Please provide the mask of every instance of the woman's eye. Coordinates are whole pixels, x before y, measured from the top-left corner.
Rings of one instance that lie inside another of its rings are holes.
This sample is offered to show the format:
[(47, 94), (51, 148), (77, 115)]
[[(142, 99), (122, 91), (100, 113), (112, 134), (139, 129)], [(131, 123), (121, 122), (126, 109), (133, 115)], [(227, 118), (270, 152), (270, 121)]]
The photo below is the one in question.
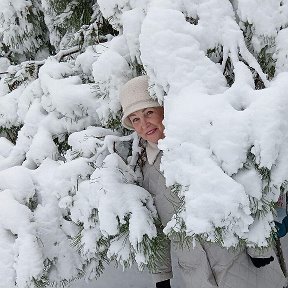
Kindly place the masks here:
[(135, 118), (131, 119), (132, 124), (133, 123), (136, 123), (139, 119), (140, 118)]
[(147, 115), (150, 115), (154, 113), (152, 112), (154, 111), (150, 110), (148, 112), (147, 110)]

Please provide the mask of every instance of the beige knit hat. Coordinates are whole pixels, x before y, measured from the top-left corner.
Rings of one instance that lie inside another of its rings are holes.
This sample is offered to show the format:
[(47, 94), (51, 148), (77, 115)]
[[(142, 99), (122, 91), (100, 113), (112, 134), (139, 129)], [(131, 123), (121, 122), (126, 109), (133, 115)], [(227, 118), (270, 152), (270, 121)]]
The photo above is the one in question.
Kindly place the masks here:
[(148, 91), (148, 78), (147, 74), (142, 76), (136, 77), (130, 80), (125, 84), (122, 87), (120, 91), (120, 102), (123, 110), (122, 125), (130, 130), (134, 130), (130, 120), (129, 120), (128, 116), (132, 113), (139, 110), (151, 107), (160, 107), (159, 103), (151, 98)]

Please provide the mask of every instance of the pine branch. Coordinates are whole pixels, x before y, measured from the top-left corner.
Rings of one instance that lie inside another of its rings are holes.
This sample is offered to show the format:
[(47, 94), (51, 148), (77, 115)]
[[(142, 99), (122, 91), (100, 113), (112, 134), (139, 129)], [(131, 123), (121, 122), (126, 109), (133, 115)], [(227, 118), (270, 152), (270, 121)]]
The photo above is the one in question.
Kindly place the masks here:
[(155, 271), (160, 262), (165, 262), (166, 258), (165, 252), (167, 248), (166, 247), (167, 243), (171, 241), (168, 238), (162, 231), (158, 232), (157, 237), (155, 237), (151, 239), (146, 235), (144, 235), (143, 240), (142, 242), (138, 244), (137, 248), (140, 252), (143, 251), (144, 255), (147, 260), (147, 264), (143, 265), (139, 266), (142, 271), (145, 267), (150, 271)]
[(13, 126), (9, 128), (3, 127), (0, 126), (0, 133), (5, 135), (5, 136), (8, 140), (14, 144), (16, 144), (17, 139), (18, 135), (18, 133), (21, 129), (23, 125), (18, 125), (20, 126)]

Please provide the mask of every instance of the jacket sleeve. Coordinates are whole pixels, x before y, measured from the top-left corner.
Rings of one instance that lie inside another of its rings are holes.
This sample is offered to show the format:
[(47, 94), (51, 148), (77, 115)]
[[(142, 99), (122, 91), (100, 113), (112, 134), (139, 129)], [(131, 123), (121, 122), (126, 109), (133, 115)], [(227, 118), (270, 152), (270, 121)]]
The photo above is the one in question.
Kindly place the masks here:
[(164, 246), (162, 252), (161, 258), (155, 260), (155, 268), (151, 271), (152, 273), (153, 280), (155, 283), (167, 280), (173, 278), (172, 267), (171, 262), (170, 241), (168, 238), (163, 245)]

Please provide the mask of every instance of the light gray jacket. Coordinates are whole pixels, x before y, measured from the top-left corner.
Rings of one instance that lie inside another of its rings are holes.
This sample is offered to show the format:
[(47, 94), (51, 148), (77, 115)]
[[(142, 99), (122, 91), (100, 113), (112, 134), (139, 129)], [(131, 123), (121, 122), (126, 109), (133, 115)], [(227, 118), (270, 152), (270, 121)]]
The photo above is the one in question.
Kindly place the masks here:
[[(256, 268), (251, 261), (248, 253), (252, 256), (257, 256), (253, 250), (231, 251), (221, 247), (214, 243), (196, 243), (195, 248), (187, 247), (181, 249), (172, 239), (171, 244), (175, 247), (179, 268), (182, 273), (183, 279), (187, 288), (208, 288), (212, 287), (231, 288), (281, 288), (286, 287), (286, 280), (283, 274), (273, 249), (268, 250), (266, 255), (258, 255), (259, 257), (274, 256), (274, 261), (264, 267)], [(160, 170), (161, 152), (152, 147), (148, 147), (147, 154), (150, 164), (147, 162), (143, 168), (143, 187), (152, 194), (162, 225), (165, 226), (179, 206), (180, 202), (179, 198), (165, 185), (165, 179)], [(160, 261), (156, 271), (153, 274), (155, 282), (159, 282), (173, 277), (171, 265), (170, 246), (167, 242), (165, 254), (165, 262)]]

